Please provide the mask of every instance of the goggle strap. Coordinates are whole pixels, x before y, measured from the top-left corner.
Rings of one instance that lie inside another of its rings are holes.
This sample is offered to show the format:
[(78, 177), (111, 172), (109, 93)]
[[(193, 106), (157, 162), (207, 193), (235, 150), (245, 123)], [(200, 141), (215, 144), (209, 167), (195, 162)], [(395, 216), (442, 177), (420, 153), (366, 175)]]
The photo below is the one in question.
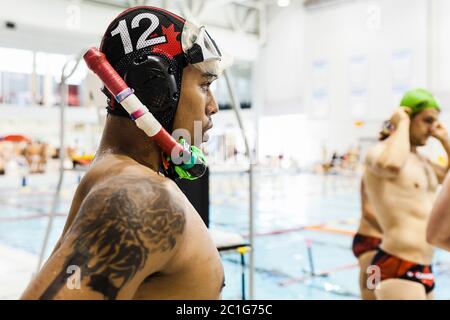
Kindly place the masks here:
[(196, 43), (195, 42), (191, 48), (187, 50), (186, 54), (187, 58), (189, 64), (194, 64), (199, 63), (204, 61), (203, 52), (201, 46)]
[[(204, 26), (202, 26), (196, 40), (191, 48), (187, 50), (186, 55), (187, 55), (187, 59), (190, 64), (194, 64), (199, 63), (210, 60), (221, 60), (221, 53), (215, 42), (206, 30)], [(208, 44), (211, 49), (206, 48)]]

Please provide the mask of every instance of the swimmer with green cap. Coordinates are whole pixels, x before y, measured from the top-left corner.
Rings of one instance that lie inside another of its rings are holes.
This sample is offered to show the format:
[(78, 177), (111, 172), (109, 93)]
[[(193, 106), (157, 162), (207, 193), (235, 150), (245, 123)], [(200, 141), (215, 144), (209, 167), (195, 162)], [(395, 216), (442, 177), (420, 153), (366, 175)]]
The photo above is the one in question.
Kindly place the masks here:
[[(405, 111), (409, 114), (411, 118), (423, 111), (427, 109), (433, 109), (440, 113), (440, 107), (438, 103), (432, 94), (428, 91), (424, 89), (418, 88), (409, 91), (405, 93), (401, 100), (400, 105), (405, 110), (398, 110), (401, 114)], [(391, 120), (385, 120), (383, 124), (380, 134), (379, 140), (383, 140), (390, 136), (390, 134), (394, 131), (395, 127)], [(395, 114), (391, 117), (394, 117), (393, 121), (397, 123), (397, 117), (400, 116)]]
[(406, 93), (401, 101), (401, 105), (390, 118), (389, 135), (370, 149), (365, 159), (366, 169), (363, 176), (363, 180), (368, 199), (372, 205), (374, 214), (383, 232), (382, 240), (370, 264), (382, 271), (379, 286), (374, 292), (376, 298), (380, 300), (388, 299), (401, 300), (405, 299), (422, 300), (433, 298), (434, 278), (431, 267), (434, 249), (427, 241), (427, 224), (434, 202), (438, 185), (443, 181), (449, 167), (435, 163), (418, 152), (418, 147), (426, 145), (429, 137), (437, 138), (450, 159), (450, 142), (446, 129), (438, 120), (440, 107), (431, 93), (423, 89), (416, 89)]

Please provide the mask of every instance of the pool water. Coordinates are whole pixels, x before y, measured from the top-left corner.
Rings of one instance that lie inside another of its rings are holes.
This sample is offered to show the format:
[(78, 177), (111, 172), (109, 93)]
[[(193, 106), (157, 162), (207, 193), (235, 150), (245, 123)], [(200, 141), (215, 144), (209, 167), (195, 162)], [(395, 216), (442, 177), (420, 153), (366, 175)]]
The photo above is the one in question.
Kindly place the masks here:
[[(270, 174), (257, 173), (255, 177), (255, 241), (253, 250), (255, 255), (254, 298), (259, 299), (359, 299), (357, 262), (351, 251), (352, 233), (356, 230), (360, 212), (359, 177), (333, 175), (327, 176), (311, 174), (279, 172)], [(0, 177), (0, 243), (36, 254), (40, 252), (57, 179), (56, 175), (38, 175), (29, 177), (27, 187), (21, 187), (19, 177)], [(248, 179), (245, 173), (212, 173), (210, 183), (210, 227), (248, 236)], [(77, 173), (68, 172), (65, 178), (61, 201), (58, 207), (47, 253), (51, 251), (63, 228), (72, 197), (79, 177)], [(241, 270), (240, 257), (237, 252), (223, 252), (222, 256), (225, 268), (226, 284), (222, 295), (226, 299), (241, 299)], [(436, 299), (450, 299), (450, 254), (438, 249), (435, 256), (436, 286), (435, 295)], [(248, 270), (244, 271), (248, 284)], [(310, 228), (318, 224), (323, 228)]]

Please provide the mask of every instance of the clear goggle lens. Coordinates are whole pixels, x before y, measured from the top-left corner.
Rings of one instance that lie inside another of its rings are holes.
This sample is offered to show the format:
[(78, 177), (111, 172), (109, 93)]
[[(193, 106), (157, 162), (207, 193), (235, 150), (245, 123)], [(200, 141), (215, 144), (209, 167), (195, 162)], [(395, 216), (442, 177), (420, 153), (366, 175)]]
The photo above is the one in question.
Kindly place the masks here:
[(203, 72), (212, 74), (219, 75), (228, 67), (232, 64), (231, 56), (223, 55), (219, 48), (204, 26), (199, 27), (191, 22), (186, 22), (182, 34), (182, 45), (189, 62), (195, 67)]

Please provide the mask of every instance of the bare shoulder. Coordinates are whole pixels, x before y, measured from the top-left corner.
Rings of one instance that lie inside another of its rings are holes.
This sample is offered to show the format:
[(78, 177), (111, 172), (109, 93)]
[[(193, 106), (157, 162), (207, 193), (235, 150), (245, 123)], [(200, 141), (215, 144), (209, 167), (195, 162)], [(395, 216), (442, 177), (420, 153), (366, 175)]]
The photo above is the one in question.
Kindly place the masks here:
[(429, 157), (425, 155), (420, 152), (418, 152), (416, 153), (418, 158), (424, 162), (429, 164), (433, 164), (434, 163)]
[(377, 142), (377, 143), (370, 147), (368, 150), (367, 154), (370, 155), (374, 155), (380, 154), (385, 147), (385, 143), (383, 142)]
[(368, 149), (365, 156), (365, 163), (370, 166), (373, 165), (376, 160), (381, 154), (384, 148), (384, 144), (383, 142), (379, 142), (375, 144)]
[[(147, 276), (165, 269), (168, 263), (176, 254), (185, 232), (186, 218), (186, 206), (178, 201), (171, 193), (172, 184), (159, 177), (132, 175), (117, 175), (95, 185), (83, 200), (74, 220), (62, 241), (61, 247), (52, 255), (24, 295), (25, 299), (32, 296), (39, 284), (45, 283), (44, 287), (38, 286), (40, 299), (69, 298), (105, 298), (109, 299), (124, 298), (132, 298), (138, 287)], [(81, 290), (70, 290), (64, 285), (67, 277), (66, 270), (71, 266), (79, 267), (81, 278)]]
[(161, 177), (117, 176), (106, 181), (94, 187), (85, 198), (81, 205), (71, 231), (79, 235), (80, 239), (98, 239), (102, 237), (110, 237), (104, 241), (117, 241), (117, 245), (127, 239), (133, 239), (135, 244), (147, 247), (152, 251), (163, 251), (173, 249), (176, 244), (176, 237), (183, 233), (185, 225), (185, 208), (174, 192), (172, 184)]

